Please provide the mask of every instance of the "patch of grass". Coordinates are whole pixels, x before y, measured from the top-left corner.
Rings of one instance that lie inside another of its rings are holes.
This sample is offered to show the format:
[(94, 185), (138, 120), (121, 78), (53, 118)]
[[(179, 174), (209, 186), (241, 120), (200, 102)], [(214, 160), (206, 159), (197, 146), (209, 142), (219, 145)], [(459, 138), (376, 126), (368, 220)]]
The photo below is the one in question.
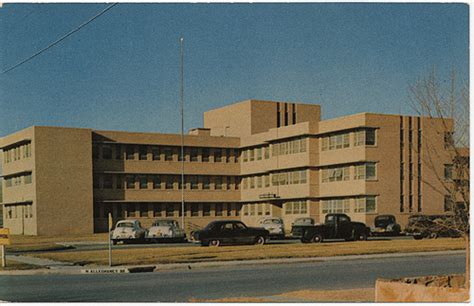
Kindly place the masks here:
[(26, 270), (37, 269), (41, 268), (41, 267), (34, 265), (23, 263), (12, 260), (7, 259), (6, 262), (6, 267), (4, 268), (0, 266), (0, 271), (20, 270)]
[(375, 288), (358, 288), (356, 289), (332, 290), (306, 290), (289, 292), (277, 295), (266, 297), (235, 297), (209, 300), (197, 299), (192, 299), (188, 302), (202, 302), (225, 303), (252, 303), (275, 302), (374, 302), (375, 298)]
[(67, 249), (72, 247), (59, 244), (57, 242), (79, 242), (90, 241), (94, 242), (99, 241), (107, 242), (107, 233), (99, 233), (101, 234), (80, 235), (58, 236), (35, 236), (13, 235), (10, 236), (11, 244), (6, 246), (6, 250), (12, 252), (27, 252), (54, 251)]
[[(115, 265), (129, 265), (152, 264), (207, 262), (238, 260), (261, 259), (318, 257), (350, 255), (416, 252), (455, 250), (462, 250), (465, 246), (463, 239), (446, 238), (433, 240), (394, 240), (372, 241), (342, 242), (314, 244), (295, 244), (251, 246), (205, 247), (167, 247), (123, 249), (113, 249), (113, 261)], [(76, 252), (51, 252), (34, 254), (34, 256), (56, 260), (76, 263), (86, 261), (93, 265), (104, 265), (108, 263), (108, 250), (80, 250)]]

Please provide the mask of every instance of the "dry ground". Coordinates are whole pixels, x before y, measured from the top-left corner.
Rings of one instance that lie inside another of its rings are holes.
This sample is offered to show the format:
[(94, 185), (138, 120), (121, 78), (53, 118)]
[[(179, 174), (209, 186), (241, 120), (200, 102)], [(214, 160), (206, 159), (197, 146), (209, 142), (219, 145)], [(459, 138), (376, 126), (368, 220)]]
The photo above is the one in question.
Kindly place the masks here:
[[(391, 240), (344, 242), (332, 242), (316, 244), (291, 244), (251, 246), (205, 247), (181, 247), (117, 249), (113, 250), (113, 260), (115, 265), (128, 265), (174, 263), (184, 263), (237, 260), (262, 259), (318, 257), (348, 255), (391, 253), (418, 252), (453, 250), (460, 250), (465, 248), (464, 239), (445, 238), (433, 240)], [(48, 252), (32, 254), (33, 256), (81, 264), (103, 265), (108, 263), (108, 250), (96, 250), (94, 251), (60, 252)]]
[(0, 266), (0, 271), (17, 270), (25, 270), (42, 268), (35, 265), (33, 265), (22, 263), (7, 259), (6, 262), (6, 267), (4, 268)]
[(374, 302), (375, 296), (375, 288), (359, 288), (357, 289), (333, 290), (306, 290), (289, 292), (268, 297), (238, 297), (209, 300), (190, 299), (190, 302), (202, 302), (225, 303), (246, 303), (281, 302)]
[(59, 242), (70, 242), (93, 241), (107, 241), (107, 233), (103, 233), (99, 234), (83, 235), (61, 236), (34, 236), (10, 235), (11, 245), (6, 246), (7, 251), (52, 251), (57, 250), (64, 249), (64, 246), (56, 244)]

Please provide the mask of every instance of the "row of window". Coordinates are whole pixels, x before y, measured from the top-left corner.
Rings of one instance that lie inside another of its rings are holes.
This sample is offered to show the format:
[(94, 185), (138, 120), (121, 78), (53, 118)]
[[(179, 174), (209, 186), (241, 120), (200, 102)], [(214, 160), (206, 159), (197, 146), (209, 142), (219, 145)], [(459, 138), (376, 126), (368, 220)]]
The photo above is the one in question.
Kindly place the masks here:
[(25, 159), (31, 157), (31, 143), (27, 143), (25, 144), (10, 148), (11, 149), (4, 150), (4, 164), (8, 163), (22, 159)]
[(247, 189), (264, 188), (270, 187), (270, 175), (271, 177), (272, 186), (284, 185), (293, 184), (307, 184), (307, 170), (296, 170), (294, 171), (289, 171), (258, 175), (243, 177), (242, 180), (243, 189)]
[(307, 138), (292, 139), (294, 140), (280, 142), (269, 145), (251, 148), (242, 150), (242, 162), (249, 162), (261, 160), (270, 158), (270, 148), (271, 146), (272, 156), (292, 154), (306, 152), (307, 144)]
[(303, 200), (299, 200), (301, 201), (295, 201), (287, 202), (283, 204), (283, 210), (286, 215), (299, 214), (305, 214), (308, 212), (307, 201)]
[(343, 198), (336, 198), (321, 200), (321, 214), (336, 213), (352, 213), (350, 212), (359, 213), (374, 213), (377, 211), (376, 202), (376, 196), (363, 196), (365, 197)]
[[(115, 159), (118, 160), (142, 160), (165, 161), (181, 161), (181, 147), (177, 146), (159, 146), (137, 145), (118, 145), (101, 144), (103, 145), (93, 144), (93, 158), (97, 159), (101, 158), (107, 160)], [(222, 148), (208, 148), (184, 147), (184, 151), (185, 161), (192, 162), (238, 162), (238, 149)]]
[[(181, 203), (128, 203), (126, 204), (96, 204), (94, 210), (94, 218), (106, 218), (110, 214), (115, 218), (128, 218), (133, 217), (137, 218), (170, 217), (178, 217), (182, 216), (182, 208)], [(242, 205), (238, 203), (185, 203), (185, 217), (204, 217), (208, 216), (212, 217), (217, 216), (240, 216), (240, 212)]]
[(351, 167), (353, 172), (353, 180), (371, 180), (376, 179), (376, 163), (369, 163), (360, 164), (352, 166), (337, 167), (327, 168), (321, 169), (321, 181), (324, 183), (329, 182), (344, 181), (348, 181), (350, 178)]
[(5, 182), (5, 187), (13, 187), (22, 185), (31, 184), (32, 182), (32, 174), (30, 173), (26, 173), (19, 175), (11, 176), (4, 178)]
[[(111, 175), (105, 174), (103, 175), (95, 175), (94, 180), (94, 188), (111, 189), (148, 189), (179, 190), (181, 187), (181, 175)], [(240, 180), (238, 177), (230, 176), (203, 176), (187, 175), (184, 177), (185, 189), (198, 190), (238, 190), (240, 186)]]
[(376, 144), (376, 133), (375, 129), (365, 129), (352, 132), (347, 132), (334, 134), (323, 137), (321, 137), (321, 150), (323, 151), (341, 149), (350, 147), (350, 135), (353, 134), (353, 146), (374, 145)]
[(15, 204), (13, 205), (5, 205), (4, 207), (4, 211), (3, 215), (5, 216), (5, 219), (24, 219), (33, 218), (33, 209), (32, 204)]

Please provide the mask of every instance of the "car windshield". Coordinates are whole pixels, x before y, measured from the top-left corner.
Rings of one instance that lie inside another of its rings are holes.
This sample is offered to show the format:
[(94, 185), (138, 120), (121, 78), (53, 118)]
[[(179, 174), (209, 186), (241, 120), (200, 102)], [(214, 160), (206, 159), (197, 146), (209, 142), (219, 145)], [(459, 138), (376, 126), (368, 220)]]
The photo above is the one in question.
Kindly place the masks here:
[(133, 223), (129, 222), (124, 222), (117, 224), (117, 227), (124, 228), (132, 228), (134, 227)]
[(294, 223), (297, 224), (312, 224), (313, 222), (314, 221), (310, 218), (303, 218), (299, 219), (296, 219)]
[(267, 219), (263, 221), (263, 224), (281, 224), (281, 220), (277, 219)]
[(376, 218), (378, 221), (388, 221), (392, 218), (389, 216), (380, 216)]
[(167, 220), (158, 220), (153, 223), (153, 226), (169, 226), (173, 225), (173, 221)]

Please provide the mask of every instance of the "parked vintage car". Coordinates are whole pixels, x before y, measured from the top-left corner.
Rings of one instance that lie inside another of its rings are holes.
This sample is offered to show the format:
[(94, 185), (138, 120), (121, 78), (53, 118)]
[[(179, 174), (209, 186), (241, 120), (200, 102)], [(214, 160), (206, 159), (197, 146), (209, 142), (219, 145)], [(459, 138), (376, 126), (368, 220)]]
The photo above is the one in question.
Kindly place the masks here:
[(145, 237), (148, 241), (155, 242), (164, 241), (185, 242), (186, 240), (186, 235), (183, 229), (181, 229), (177, 221), (173, 220), (164, 219), (160, 219), (154, 221), (151, 226), (146, 233)]
[(292, 224), (292, 226), (290, 236), (293, 238), (301, 239), (302, 236), (304, 232), (305, 228), (313, 226), (315, 222), (313, 218), (305, 217), (301, 217), (303, 218), (296, 218)]
[(434, 239), (440, 237), (451, 237), (455, 238), (460, 236), (459, 232), (453, 229), (454, 228), (453, 223), (454, 221), (452, 216), (448, 215), (415, 215), (409, 217), (407, 226), (405, 230), (406, 234), (411, 236), (415, 239), (419, 240), (420, 239), (427, 238)]
[(270, 218), (265, 218), (261, 220), (260, 220), (259, 224), (265, 229), (269, 231), (270, 235), (270, 238), (274, 238), (283, 239), (285, 238), (285, 232), (283, 220), (280, 218), (274, 218), (268, 217)]
[(374, 236), (396, 236), (400, 235), (401, 229), (401, 225), (397, 224), (395, 216), (391, 215), (380, 215), (376, 217), (374, 221), (374, 225), (371, 229), (371, 235)]
[(194, 240), (200, 242), (202, 246), (217, 246), (227, 244), (252, 244), (263, 245), (268, 239), (270, 234), (269, 231), (262, 228), (257, 228), (247, 227), (243, 222), (234, 220), (227, 220), (225, 221), (214, 221), (210, 223), (203, 229), (194, 232), (193, 235)]
[(310, 226), (306, 228), (301, 239), (302, 243), (317, 242), (321, 242), (326, 239), (344, 239), (348, 241), (351, 240), (367, 240), (370, 233), (370, 228), (363, 223), (359, 222), (352, 222), (349, 216), (342, 214), (327, 214), (325, 218), (325, 224)]
[(111, 239), (113, 244), (117, 244), (119, 242), (125, 243), (130, 242), (143, 241), (147, 230), (143, 228), (138, 220), (122, 220), (118, 221), (114, 229), (111, 234)]

